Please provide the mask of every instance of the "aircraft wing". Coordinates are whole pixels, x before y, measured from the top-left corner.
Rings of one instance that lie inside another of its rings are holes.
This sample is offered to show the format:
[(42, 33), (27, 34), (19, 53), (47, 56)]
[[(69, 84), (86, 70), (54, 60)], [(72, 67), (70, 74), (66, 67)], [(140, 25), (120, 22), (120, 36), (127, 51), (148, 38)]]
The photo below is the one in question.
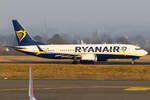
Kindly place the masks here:
[(55, 57), (61, 57), (66, 58), (79, 57), (80, 59), (81, 55), (80, 54), (76, 54), (64, 53), (52, 53), (55, 54)]
[[(36, 53), (37, 55), (45, 53), (49, 53), (57, 55), (55, 56), (57, 57), (61, 57), (68, 58), (77, 57), (81, 57), (81, 55), (79, 54), (65, 53), (52, 52), (48, 52), (44, 50), (40, 47), (38, 46), (40, 45), (36, 45), (39, 51), (39, 52)], [(8, 48), (12, 48), (16, 50), (19, 49), (26, 49), (22, 47), (11, 46), (7, 46)]]
[(56, 55), (57, 56), (64, 56), (66, 57), (71, 56), (69, 57), (81, 56), (80, 54), (76, 54), (66, 53), (62, 53), (52, 52), (48, 52), (44, 50), (38, 45), (36, 45), (39, 51), (39, 53), (40, 55), (40, 52), (47, 53), (52, 53)]
[(60, 55), (73, 56), (80, 56), (80, 54), (76, 54), (66, 53), (54, 53), (52, 54)]

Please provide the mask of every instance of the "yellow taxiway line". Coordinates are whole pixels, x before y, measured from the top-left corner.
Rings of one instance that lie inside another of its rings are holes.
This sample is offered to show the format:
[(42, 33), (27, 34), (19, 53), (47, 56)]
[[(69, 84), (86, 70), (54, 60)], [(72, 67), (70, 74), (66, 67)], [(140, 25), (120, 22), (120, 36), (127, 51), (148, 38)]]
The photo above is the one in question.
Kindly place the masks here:
[(150, 87), (131, 87), (124, 90), (128, 91), (145, 91), (150, 90)]
[[(67, 86), (65, 87), (57, 87), (43, 88), (33, 88), (36, 90), (54, 90), (69, 89), (83, 89), (87, 88), (92, 89), (92, 88), (94, 89), (98, 88), (97, 89), (103, 88), (112, 89), (120, 89), (126, 91), (145, 91), (150, 90), (150, 87), (138, 87), (124, 86)], [(27, 88), (13, 88), (9, 89), (0, 89), (0, 92), (4, 92), (17, 91), (26, 91), (29, 89)]]

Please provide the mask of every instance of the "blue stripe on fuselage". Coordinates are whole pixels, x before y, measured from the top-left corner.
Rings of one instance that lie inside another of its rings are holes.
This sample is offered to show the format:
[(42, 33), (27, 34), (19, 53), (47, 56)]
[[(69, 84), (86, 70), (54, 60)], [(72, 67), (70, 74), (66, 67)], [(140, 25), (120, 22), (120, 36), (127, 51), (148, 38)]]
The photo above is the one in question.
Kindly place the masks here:
[(97, 58), (100, 59), (139, 59), (139, 56), (135, 56), (127, 55), (119, 55), (105, 54), (97, 54)]
[[(125, 55), (120, 55), (106, 54), (96, 54), (98, 59), (138, 59), (139, 57), (139, 56)], [(26, 54), (35, 56), (43, 58), (54, 59), (67, 59), (66, 57), (56, 56), (56, 54), (48, 54), (42, 53), (37, 55), (36, 53), (23, 51), (17, 50), (18, 51)], [(73, 57), (68, 57), (68, 59), (70, 59)]]

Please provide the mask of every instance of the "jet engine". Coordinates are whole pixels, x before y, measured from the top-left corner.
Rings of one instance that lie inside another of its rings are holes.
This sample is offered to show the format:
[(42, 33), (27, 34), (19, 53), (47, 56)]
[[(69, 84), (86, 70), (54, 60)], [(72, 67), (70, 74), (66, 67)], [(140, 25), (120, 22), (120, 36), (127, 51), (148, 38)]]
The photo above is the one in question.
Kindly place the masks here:
[(93, 63), (97, 61), (97, 56), (94, 54), (82, 54), (81, 56), (80, 63)]

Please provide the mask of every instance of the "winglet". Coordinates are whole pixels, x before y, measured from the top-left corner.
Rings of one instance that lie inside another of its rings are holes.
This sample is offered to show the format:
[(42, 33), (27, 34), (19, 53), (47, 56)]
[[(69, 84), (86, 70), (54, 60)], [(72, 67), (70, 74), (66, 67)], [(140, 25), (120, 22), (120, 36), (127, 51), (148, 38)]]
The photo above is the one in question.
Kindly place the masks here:
[(36, 100), (34, 96), (33, 84), (32, 75), (32, 65), (30, 65), (29, 70), (29, 100)]

